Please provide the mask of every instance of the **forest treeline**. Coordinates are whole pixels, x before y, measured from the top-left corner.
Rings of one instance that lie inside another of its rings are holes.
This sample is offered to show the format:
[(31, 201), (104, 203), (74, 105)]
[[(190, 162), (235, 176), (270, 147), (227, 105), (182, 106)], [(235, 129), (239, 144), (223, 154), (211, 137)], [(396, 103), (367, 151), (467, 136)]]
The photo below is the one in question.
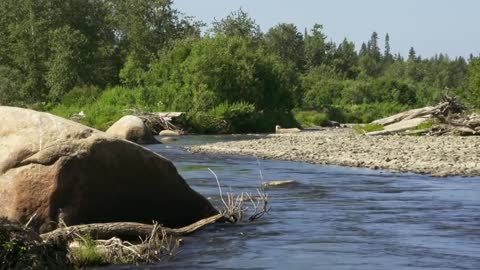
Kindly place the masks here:
[(268, 131), (276, 124), (293, 125), (292, 111), (304, 124), (322, 124), (328, 119), (344, 122), (365, 122), (413, 107), (428, 105), (436, 102), (444, 92), (461, 97), (474, 108), (480, 108), (480, 58), (472, 55), (467, 59), (440, 54), (424, 59), (411, 48), (408, 57), (393, 53), (388, 34), (381, 38), (376, 32), (358, 49), (353, 42), (346, 39), (337, 44), (326, 36), (322, 25), (317, 24), (307, 30), (299, 29), (293, 24), (281, 23), (264, 32), (242, 9), (208, 26), (174, 9), (172, 0), (2, 0), (0, 4), (0, 105), (13, 105), (48, 111), (67, 117), (84, 110), (86, 124), (103, 129), (131, 109), (146, 111), (187, 111), (193, 130), (200, 132), (225, 132)]

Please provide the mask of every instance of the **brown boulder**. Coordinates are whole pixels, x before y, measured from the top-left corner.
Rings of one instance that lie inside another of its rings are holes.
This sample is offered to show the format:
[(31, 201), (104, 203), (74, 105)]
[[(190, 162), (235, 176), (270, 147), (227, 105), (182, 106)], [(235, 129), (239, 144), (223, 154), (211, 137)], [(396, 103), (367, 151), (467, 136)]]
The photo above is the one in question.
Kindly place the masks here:
[(150, 223), (154, 220), (166, 226), (177, 227), (186, 225), (217, 213), (210, 203), (202, 196), (190, 188), (170, 161), (136, 144), (115, 138), (102, 132), (50, 114), (24, 109), (0, 106), (0, 216), (5, 216), (10, 219), (25, 222), (36, 213), (33, 225), (41, 232), (53, 230), (61, 217), (67, 225), (103, 222), (117, 222), (126, 221)]
[(140, 144), (155, 144), (159, 143), (153, 136), (151, 131), (138, 116), (128, 115), (123, 117), (112, 125), (106, 132), (106, 133), (122, 139), (128, 140)]

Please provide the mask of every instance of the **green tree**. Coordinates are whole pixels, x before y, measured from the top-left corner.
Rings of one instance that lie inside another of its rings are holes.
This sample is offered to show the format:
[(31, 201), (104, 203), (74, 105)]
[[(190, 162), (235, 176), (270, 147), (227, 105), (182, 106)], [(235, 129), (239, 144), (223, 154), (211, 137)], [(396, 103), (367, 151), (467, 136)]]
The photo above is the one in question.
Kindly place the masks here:
[(324, 63), (325, 63), (326, 59), (327, 50), (326, 45), (326, 36), (323, 32), (323, 26), (319, 24), (315, 24), (312, 29), (310, 34), (305, 37), (305, 53), (307, 66), (310, 68), (314, 67), (319, 66)]
[(374, 61), (379, 62), (381, 59), (381, 54), (380, 49), (378, 43), (379, 38), (377, 33), (375, 32), (373, 32), (369, 41), (367, 44), (367, 51), (369, 55)]
[(346, 38), (338, 47), (334, 55), (333, 66), (336, 71), (345, 75), (347, 78), (352, 79), (356, 78), (358, 74), (358, 56), (355, 50), (355, 46), (353, 42), (349, 42)]
[(378, 45), (378, 34), (375, 32), (373, 32), (369, 41), (366, 46), (366, 51), (362, 44), (362, 49), (360, 53), (359, 65), (360, 67), (360, 72), (363, 77), (371, 77), (375, 78), (381, 75), (383, 71), (382, 58), (379, 46)]
[(297, 29), (295, 25), (291, 24), (279, 24), (268, 31), (265, 36), (265, 43), (267, 50), (268, 50), (276, 54), (282, 59), (294, 65), (297, 70), (299, 71), (303, 70), (305, 63), (304, 44), (302, 35)]
[(277, 110), (286, 111), (292, 108), (292, 86), (289, 82), (289, 72), (293, 72), (277, 57), (268, 52), (251, 39), (238, 36), (218, 36), (208, 37), (197, 41), (180, 43), (167, 53), (154, 62), (152, 69), (148, 74), (146, 83), (151, 88), (158, 88), (160, 101), (174, 109), (190, 111), (205, 111), (226, 102), (231, 104), (237, 102), (245, 102), (253, 105), (259, 110), (273, 111)]
[(385, 37), (385, 48), (383, 60), (384, 60), (384, 66), (387, 67), (393, 63), (394, 59), (392, 53), (391, 54), (390, 37), (388, 33), (387, 33)]
[(408, 59), (406, 63), (406, 75), (410, 80), (417, 81), (417, 82), (421, 80), (420, 68), (420, 64), (421, 58), (417, 57), (415, 49), (412, 46), (409, 51)]
[(62, 96), (78, 84), (82, 82), (81, 73), (81, 69), (83, 66), (83, 61), (82, 57), (86, 55), (84, 47), (88, 42), (85, 36), (80, 31), (72, 29), (70, 26), (64, 26), (53, 31), (51, 35), (50, 41), (52, 53), (51, 54), (47, 65), (48, 71), (46, 77), (47, 85), (49, 88), (49, 95), (52, 100), (56, 101), (60, 100)]
[(24, 76), (20, 71), (4, 65), (0, 65), (0, 105), (24, 105), (19, 102), (21, 99), (21, 92), (23, 87), (22, 82), (24, 82)]
[(191, 21), (189, 17), (185, 17), (182, 13), (172, 7), (174, 1), (170, 0), (125, 0), (121, 1), (113, 0), (106, 0), (110, 13), (110, 19), (116, 38), (121, 57), (124, 64), (122, 72), (120, 74), (123, 82), (129, 84), (139, 82), (139, 73), (148, 69), (148, 65), (164, 50), (172, 46), (174, 41), (180, 39), (188, 37), (199, 37), (201, 23)]
[(215, 35), (234, 36), (257, 39), (261, 38), (262, 34), (259, 26), (246, 12), (240, 9), (231, 13), (225, 18), (219, 21), (213, 21), (213, 27), (211, 30)]
[(48, 58), (48, 33), (50, 25), (49, 16), (53, 15), (49, 7), (51, 6), (47, 0), (24, 0), (20, 1), (6, 0), (0, 2), (0, 8), (1, 26), (4, 37), (2, 39), (6, 46), (2, 49), (1, 64), (6, 64), (24, 75), (20, 96), (24, 101), (32, 102), (40, 100), (46, 96), (47, 92), (44, 78), (44, 74), (46, 69), (45, 64)]
[(470, 63), (468, 71), (468, 76), (469, 74), (468, 81), (468, 86), (466, 96), (468, 101), (472, 104), (477, 108), (480, 108), (480, 59), (476, 59), (471, 62)]

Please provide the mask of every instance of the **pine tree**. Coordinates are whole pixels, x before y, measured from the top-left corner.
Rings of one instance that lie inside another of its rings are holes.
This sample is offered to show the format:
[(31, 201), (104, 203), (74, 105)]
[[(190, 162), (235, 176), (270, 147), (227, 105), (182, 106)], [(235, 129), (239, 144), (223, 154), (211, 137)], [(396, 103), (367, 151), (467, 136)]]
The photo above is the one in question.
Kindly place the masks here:
[(323, 32), (323, 26), (319, 24), (315, 24), (312, 29), (310, 34), (305, 39), (305, 55), (308, 68), (315, 67), (325, 63), (326, 59), (327, 49), (328, 51), (327, 45), (325, 41), (327, 36)]
[(384, 61), (386, 66), (390, 65), (393, 61), (393, 55), (391, 54), (390, 37), (388, 33), (387, 33), (385, 37), (385, 44)]
[(367, 46), (364, 42), (363, 42), (361, 46), (361, 48), (359, 52), (359, 56), (363, 56), (367, 54), (368, 53)]
[(371, 36), (370, 40), (367, 44), (367, 50), (369, 55), (376, 61), (380, 61), (381, 59), (381, 54), (380, 49), (378, 45), (378, 39), (379, 41), (378, 34), (375, 32), (373, 32)]
[[(412, 61), (416, 61), (417, 60), (416, 56), (416, 52), (414, 48), (412, 46), (409, 51), (408, 60)], [(443, 55), (439, 56), (442, 57), (442, 56)]]

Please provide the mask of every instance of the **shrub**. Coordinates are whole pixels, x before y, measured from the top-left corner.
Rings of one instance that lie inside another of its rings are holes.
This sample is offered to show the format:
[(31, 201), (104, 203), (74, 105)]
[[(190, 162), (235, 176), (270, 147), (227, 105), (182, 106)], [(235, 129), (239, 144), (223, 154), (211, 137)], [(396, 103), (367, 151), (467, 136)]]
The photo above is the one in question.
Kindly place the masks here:
[(294, 116), (297, 122), (303, 127), (324, 126), (328, 126), (330, 122), (326, 113), (319, 112), (313, 111), (297, 111), (299, 112), (294, 112)]
[(409, 106), (396, 103), (368, 103), (370, 104), (346, 105), (342, 105), (335, 107), (329, 108), (329, 118), (333, 120), (346, 123), (346, 122), (353, 123), (368, 123), (373, 121), (379, 119), (404, 111), (410, 108)]
[(284, 64), (280, 59), (264, 49), (255, 42), (247, 38), (236, 36), (232, 37), (216, 36), (193, 41), (188, 40), (176, 43), (172, 50), (165, 53), (154, 62), (151, 69), (146, 76), (145, 83), (150, 87), (159, 89), (164, 102), (171, 109), (170, 103), (180, 111), (201, 111), (205, 112), (224, 103), (246, 102), (255, 106), (257, 110), (289, 110), (293, 107), (292, 94), (295, 90), (293, 75), (295, 71)]
[(275, 112), (260, 112), (256, 111), (254, 106), (247, 103), (241, 102), (231, 104), (223, 103), (207, 111), (189, 112), (183, 125), (191, 128), (191, 132), (206, 134), (223, 133), (221, 134), (232, 133), (261, 133), (272, 132), (277, 124), (284, 126), (299, 126), (291, 113)]

